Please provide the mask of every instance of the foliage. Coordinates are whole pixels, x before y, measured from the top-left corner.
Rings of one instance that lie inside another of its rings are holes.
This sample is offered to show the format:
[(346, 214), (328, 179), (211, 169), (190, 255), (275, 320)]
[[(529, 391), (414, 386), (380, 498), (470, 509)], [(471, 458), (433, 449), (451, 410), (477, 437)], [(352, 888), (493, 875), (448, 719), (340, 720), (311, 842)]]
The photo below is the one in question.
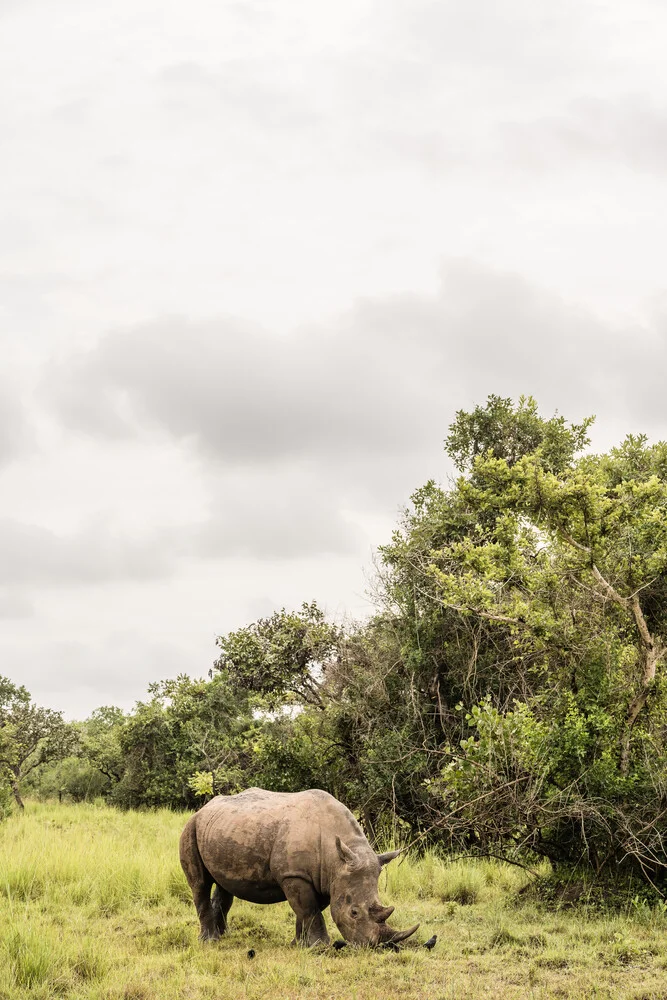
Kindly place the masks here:
[(47, 764), (35, 770), (26, 784), (26, 792), (35, 794), (41, 799), (68, 799), (74, 802), (92, 802), (107, 795), (110, 788), (109, 780), (99, 771), (79, 756), (71, 756), (61, 760)]
[(236, 791), (243, 782), (239, 765), (247, 757), (246, 744), (248, 734), (254, 727), (248, 698), (233, 691), (226, 677), (221, 675), (208, 682), (183, 676), (154, 684), (149, 688), (150, 700), (139, 703), (118, 729), (117, 738), (123, 762), (122, 775), (111, 791), (111, 800), (123, 806), (148, 805), (195, 806), (202, 795), (193, 788), (191, 780), (198, 771), (212, 774), (211, 792), (216, 793)]
[[(437, 751), (444, 764), (428, 786), (441, 803), (434, 808), (436, 825), (454, 839), (488, 850), (492, 844), (516, 845), (576, 863), (584, 859), (598, 870), (613, 862), (635, 863), (649, 878), (663, 878), (667, 862), (658, 819), (667, 805), (667, 749), (664, 736), (665, 570), (667, 563), (667, 446), (632, 437), (606, 455), (574, 458), (589, 422), (568, 429), (564, 422), (542, 421), (543, 434), (523, 435), (526, 401), (513, 412), (501, 401), (507, 447), (482, 447), (472, 439), (474, 430), (487, 445), (499, 401), (492, 397), (483, 418), (459, 414), (448, 444), (453, 455), (470, 457), (468, 472), (446, 493), (431, 483), (416, 494), (403, 528), (384, 551), (388, 594), (404, 624), (404, 650), (423, 677), (422, 688), (432, 693), (443, 739)], [(464, 734), (453, 718), (456, 708), (473, 735)], [(516, 429), (508, 434), (507, 421), (515, 417)], [(531, 405), (531, 422), (541, 420)], [(520, 454), (526, 443), (535, 450)]]
[(524, 456), (540, 452), (543, 466), (554, 473), (570, 466), (575, 455), (589, 445), (588, 430), (595, 418), (589, 416), (580, 424), (568, 425), (564, 418), (556, 414), (548, 420), (540, 416), (534, 397), (521, 396), (515, 408), (511, 399), (490, 395), (485, 406), (477, 406), (469, 413), (462, 410), (457, 412), (446, 441), (446, 450), (461, 472), (472, 472), (478, 457), (491, 453), (495, 458), (504, 460), (510, 468)]
[(215, 665), (217, 669), (225, 672), (239, 689), (264, 694), (272, 705), (280, 704), (282, 699), (291, 695), (297, 702), (322, 707), (317, 672), (336, 651), (340, 636), (339, 630), (328, 622), (320, 608), (314, 603), (303, 603), (300, 611), (291, 613), (284, 609), (247, 627), (217, 638), (217, 644), (222, 652)]
[(201, 798), (208, 800), (213, 796), (214, 780), (213, 772), (209, 771), (203, 771), (197, 770), (188, 780), (188, 785), (195, 795)]
[(22, 809), (21, 783), (39, 765), (68, 756), (76, 745), (77, 737), (75, 729), (64, 722), (61, 713), (38, 706), (31, 701), (29, 692), (23, 687), (14, 685), (8, 678), (0, 677), (0, 784), (9, 785), (17, 805)]

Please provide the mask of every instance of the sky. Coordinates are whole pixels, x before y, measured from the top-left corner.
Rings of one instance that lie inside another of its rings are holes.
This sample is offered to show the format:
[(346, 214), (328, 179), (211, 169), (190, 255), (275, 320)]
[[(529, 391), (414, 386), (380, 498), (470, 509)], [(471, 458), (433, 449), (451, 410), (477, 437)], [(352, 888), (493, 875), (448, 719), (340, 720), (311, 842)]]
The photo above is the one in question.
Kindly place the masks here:
[(593, 446), (608, 448), (630, 431), (667, 439), (667, 59), (667, 8), (661, 0), (284, 0), (0, 0), (0, 673), (27, 687), (38, 702), (80, 719), (102, 703), (130, 708), (154, 680), (186, 673), (203, 677), (216, 657), (215, 637), (277, 610), (316, 599), (337, 622), (370, 614), (375, 551), (390, 536), (412, 491), (431, 478), (445, 483), (451, 472), (442, 444), (456, 412), (496, 395), (534, 394), (543, 410), (575, 420), (596, 413)]

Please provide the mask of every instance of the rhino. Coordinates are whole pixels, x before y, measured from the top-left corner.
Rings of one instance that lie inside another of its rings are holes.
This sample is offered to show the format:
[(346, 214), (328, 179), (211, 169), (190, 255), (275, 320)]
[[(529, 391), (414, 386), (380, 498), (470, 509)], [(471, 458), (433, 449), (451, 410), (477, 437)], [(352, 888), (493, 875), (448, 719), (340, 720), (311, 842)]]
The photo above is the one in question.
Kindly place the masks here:
[(360, 946), (375, 946), (403, 941), (419, 928), (419, 924), (401, 932), (386, 925), (395, 907), (383, 906), (378, 897), (378, 879), (382, 867), (401, 852), (375, 853), (350, 810), (332, 796), (319, 788), (289, 794), (251, 788), (238, 794), (213, 798), (188, 821), (180, 838), (180, 858), (200, 922), (202, 940), (217, 940), (226, 931), (228, 914), (234, 898), (265, 904), (288, 901), (297, 918), (295, 942), (309, 946), (330, 944), (323, 913), (329, 904), (334, 921), (347, 943)]

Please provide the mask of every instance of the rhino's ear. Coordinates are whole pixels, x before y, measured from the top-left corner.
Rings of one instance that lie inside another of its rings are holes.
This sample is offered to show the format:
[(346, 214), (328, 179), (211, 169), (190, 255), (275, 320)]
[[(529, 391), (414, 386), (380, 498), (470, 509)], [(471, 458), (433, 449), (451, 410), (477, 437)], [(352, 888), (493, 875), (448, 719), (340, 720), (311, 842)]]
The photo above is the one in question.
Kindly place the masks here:
[(380, 863), (381, 867), (385, 865), (397, 857), (398, 857), (401, 852), (399, 849), (394, 851), (387, 852), (378, 855), (378, 859)]
[(354, 867), (357, 861), (356, 856), (350, 849), (341, 839), (338, 835), (335, 840), (335, 841), (338, 854), (341, 861), (350, 867)]

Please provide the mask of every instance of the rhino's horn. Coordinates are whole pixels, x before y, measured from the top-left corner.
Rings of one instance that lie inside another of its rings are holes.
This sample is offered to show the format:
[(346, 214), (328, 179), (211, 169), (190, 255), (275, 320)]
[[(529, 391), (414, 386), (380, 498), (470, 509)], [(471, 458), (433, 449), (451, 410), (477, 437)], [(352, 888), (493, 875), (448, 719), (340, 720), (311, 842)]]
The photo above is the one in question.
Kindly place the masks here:
[(383, 923), (391, 916), (394, 911), (395, 907), (393, 906), (384, 907), (377, 903), (376, 905), (369, 907), (369, 913), (372, 919), (379, 923)]
[(350, 868), (355, 868), (358, 863), (357, 855), (343, 842), (339, 836), (336, 836), (335, 843), (340, 860)]
[(381, 867), (385, 865), (400, 855), (401, 851), (399, 850), (395, 850), (380, 854), (377, 856), (380, 863)]
[(384, 939), (388, 942), (397, 943), (406, 939), (416, 932), (420, 925), (419, 923), (410, 928), (402, 931), (391, 932), (390, 928), (386, 929), (391, 933)]

